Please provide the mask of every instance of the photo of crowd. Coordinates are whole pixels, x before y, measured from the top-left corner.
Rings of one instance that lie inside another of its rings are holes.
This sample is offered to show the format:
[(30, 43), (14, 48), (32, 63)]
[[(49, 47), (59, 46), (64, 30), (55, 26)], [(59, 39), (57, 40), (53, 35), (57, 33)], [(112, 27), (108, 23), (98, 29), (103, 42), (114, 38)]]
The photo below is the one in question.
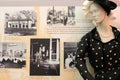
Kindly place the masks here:
[(75, 25), (75, 6), (69, 6), (63, 9), (61, 7), (61, 10), (57, 10), (56, 7), (53, 6), (50, 10), (50, 8), (48, 9), (47, 18), (47, 24), (53, 25), (54, 24), (63, 24), (64, 26), (69, 25)]

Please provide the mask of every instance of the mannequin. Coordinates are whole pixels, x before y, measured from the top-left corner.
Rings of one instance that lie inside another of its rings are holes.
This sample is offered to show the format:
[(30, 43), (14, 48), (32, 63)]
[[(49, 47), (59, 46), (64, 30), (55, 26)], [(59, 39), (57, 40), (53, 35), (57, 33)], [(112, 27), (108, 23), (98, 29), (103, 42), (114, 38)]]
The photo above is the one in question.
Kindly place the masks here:
[[(80, 73), (84, 80), (120, 80), (120, 46), (120, 33), (116, 28), (111, 25), (110, 26), (109, 20), (109, 16), (111, 12), (111, 10), (115, 9), (117, 6), (114, 2), (107, 0), (93, 0), (95, 1), (90, 0), (90, 5), (86, 7), (89, 7), (89, 14), (91, 15), (92, 19), (92, 20), (95, 24), (95, 28), (89, 32), (85, 35), (83, 36), (78, 45), (78, 47), (76, 55), (76, 67)], [(85, 63), (86, 59), (86, 54), (89, 59), (90, 63), (94, 69), (95, 73), (95, 78), (90, 74), (87, 68)]]

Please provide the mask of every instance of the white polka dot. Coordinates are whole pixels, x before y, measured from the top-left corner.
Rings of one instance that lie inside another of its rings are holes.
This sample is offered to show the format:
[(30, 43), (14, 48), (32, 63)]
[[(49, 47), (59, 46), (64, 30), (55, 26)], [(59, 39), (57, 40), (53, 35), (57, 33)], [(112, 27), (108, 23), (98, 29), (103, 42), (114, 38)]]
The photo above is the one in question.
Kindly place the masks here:
[(94, 39), (91, 40), (94, 41)]
[(98, 49), (101, 49), (101, 47), (98, 47)]
[(87, 41), (87, 37), (85, 40)]
[(95, 36), (98, 36), (96, 33)]
[(76, 56), (79, 57), (79, 55)]
[(111, 53), (112, 51), (113, 50), (108, 51)]
[(95, 50), (93, 47), (92, 50)]
[(111, 68), (108, 68), (108, 70), (111, 70)]
[(84, 72), (87, 73), (87, 71)]
[(110, 80), (113, 78), (109, 77)]
[(103, 59), (103, 57), (100, 58)]
[(83, 46), (83, 44), (80, 45)]
[(82, 58), (79, 59), (82, 60)]
[(114, 46), (117, 47), (117, 45)]
[(107, 44), (110, 45), (111, 45), (111, 43)]
[(112, 60), (112, 58), (109, 59)]
[(118, 44), (118, 42), (115, 43)]
[(117, 74), (117, 72), (114, 72), (114, 74)]
[(96, 65), (96, 68), (98, 68), (98, 65)]
[(109, 55), (106, 56), (109, 57)]
[(104, 76), (101, 77), (104, 78)]
[(109, 61), (108, 64), (111, 64)]
[(116, 63), (119, 61), (115, 60), (115, 64)]
[(119, 59), (120, 61), (120, 58)]
[(83, 50), (79, 50), (82, 52), (83, 52)]
[(80, 64), (80, 68), (81, 67), (84, 65)]
[(98, 53), (95, 54), (98, 55)]
[(92, 46), (92, 44), (89, 45)]
[(96, 75), (99, 76), (99, 74)]
[(103, 67), (103, 65), (100, 66)]
[(95, 60), (95, 62), (98, 62), (98, 60)]
[(104, 73), (104, 71), (101, 72)]
[(116, 53), (114, 53), (114, 56), (116, 56)]
[(111, 69), (114, 70), (114, 68)]
[(83, 59), (86, 60), (86, 57)]
[(113, 65), (109, 62), (108, 61), (108, 65), (112, 66)]
[(88, 80), (87, 78), (86, 80)]
[(114, 46), (110, 47), (113, 48), (114, 48)]
[(99, 43), (98, 41), (97, 45), (101, 44)]

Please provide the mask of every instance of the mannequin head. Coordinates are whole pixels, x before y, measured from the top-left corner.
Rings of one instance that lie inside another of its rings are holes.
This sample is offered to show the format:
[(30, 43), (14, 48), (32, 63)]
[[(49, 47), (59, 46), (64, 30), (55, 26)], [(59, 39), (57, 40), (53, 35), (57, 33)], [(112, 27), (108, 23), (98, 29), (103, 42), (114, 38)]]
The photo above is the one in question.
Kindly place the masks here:
[(95, 3), (91, 4), (91, 5), (89, 9), (93, 22), (94, 20), (96, 24), (103, 22), (108, 16), (107, 13), (102, 7)]
[(111, 13), (111, 10), (115, 9), (117, 6), (114, 2), (107, 0), (85, 0), (85, 2), (83, 4), (83, 9), (85, 12), (85, 14), (87, 17), (88, 15), (90, 19), (92, 19), (94, 24), (98, 24), (99, 23), (104, 22), (105, 19), (106, 21)]

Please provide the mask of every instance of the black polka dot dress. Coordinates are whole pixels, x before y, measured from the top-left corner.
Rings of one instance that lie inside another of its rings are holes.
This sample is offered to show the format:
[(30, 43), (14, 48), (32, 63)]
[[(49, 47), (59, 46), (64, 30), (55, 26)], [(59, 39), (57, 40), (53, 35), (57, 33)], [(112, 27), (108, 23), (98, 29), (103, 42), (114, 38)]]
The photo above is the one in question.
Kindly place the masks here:
[[(82, 38), (78, 45), (78, 47), (76, 57), (76, 68), (77, 68), (84, 79), (85, 80), (120, 80), (120, 32), (116, 29), (118, 28), (112, 27), (112, 30), (114, 34), (115, 38), (105, 43), (102, 42), (100, 37), (96, 29), (97, 28), (95, 28), (84, 36)], [(88, 71), (85, 63), (86, 59), (84, 58), (88, 57), (90, 62), (93, 67), (95, 71), (95, 77), (94, 79)]]

